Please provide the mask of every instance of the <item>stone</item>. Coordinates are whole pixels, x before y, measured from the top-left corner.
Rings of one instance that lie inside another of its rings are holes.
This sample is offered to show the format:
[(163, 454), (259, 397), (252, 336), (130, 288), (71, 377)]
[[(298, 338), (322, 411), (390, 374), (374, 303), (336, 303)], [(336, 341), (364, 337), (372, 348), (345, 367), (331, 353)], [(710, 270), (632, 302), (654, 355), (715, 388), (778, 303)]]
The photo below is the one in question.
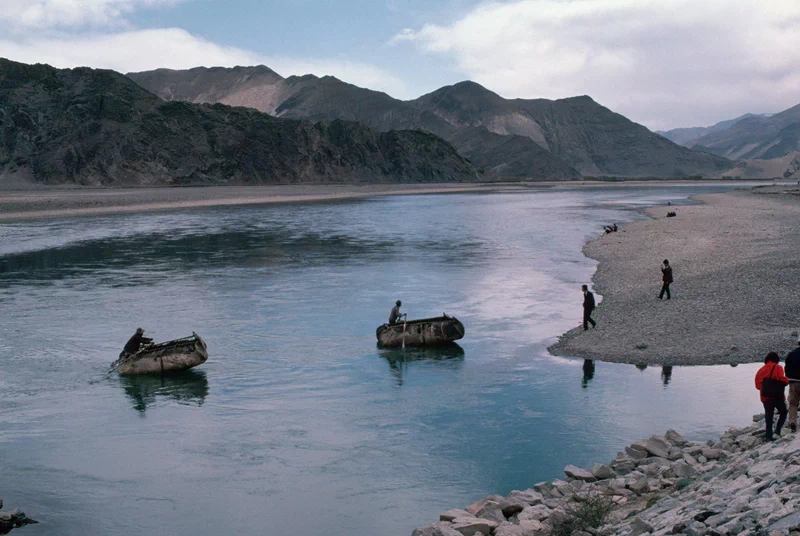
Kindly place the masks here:
[(650, 455), (662, 458), (668, 458), (671, 445), (663, 438), (656, 436), (651, 436), (645, 443), (645, 448)]
[(631, 531), (628, 536), (639, 536), (643, 534), (648, 533), (653, 531), (653, 527), (644, 521), (640, 517), (636, 517), (631, 524)]
[(592, 469), (591, 474), (598, 480), (605, 480), (610, 479), (616, 477), (616, 472), (607, 465), (601, 464), (595, 464)]
[(702, 456), (709, 460), (716, 460), (720, 458), (724, 455), (723, 451), (717, 448), (704, 448), (702, 451)]
[(626, 454), (635, 460), (640, 460), (648, 457), (648, 453), (646, 449), (642, 449), (636, 448), (632, 445), (625, 448)]
[(490, 520), (474, 518), (456, 518), (452, 524), (452, 528), (463, 536), (475, 536), (478, 532), (489, 536), (499, 525), (499, 523)]
[(466, 507), (466, 511), (473, 515), (474, 515), (489, 502), (500, 503), (505, 497), (498, 495), (491, 495), (477, 501)]
[(505, 522), (506, 518), (504, 515), (499, 503), (491, 501), (487, 501), (482, 508), (475, 513), (475, 517), (482, 519), (493, 521), (499, 524)]
[(518, 523), (523, 523), (527, 521), (541, 521), (550, 517), (552, 510), (543, 504), (526, 507), (522, 512), (517, 515)]
[(415, 529), (412, 533), (412, 536), (462, 536), (462, 534), (451, 527), (450, 523), (442, 522), (441, 521), (427, 526)]
[[(516, 491), (516, 490), (510, 493), (507, 498), (508, 501), (527, 503), (529, 505), (541, 504), (543, 502), (544, 498), (542, 494), (533, 490)], [(500, 504), (503, 504), (502, 500)]]
[(673, 445), (679, 447), (683, 447), (688, 443), (681, 434), (676, 431), (670, 428), (665, 435), (665, 439)]
[(440, 521), (452, 522), (455, 518), (460, 517), (469, 517), (472, 515), (465, 510), (461, 509), (452, 509), (440, 514)]
[(676, 476), (680, 479), (684, 479), (689, 478), (694, 476), (698, 473), (692, 466), (687, 463), (683, 461), (677, 461), (672, 464), (672, 469)]
[(537, 521), (530, 521), (519, 525), (507, 523), (501, 524), (495, 531), (494, 536), (535, 536), (543, 530), (542, 524)]
[(564, 473), (569, 477), (589, 482), (593, 482), (597, 480), (597, 478), (593, 476), (592, 472), (586, 469), (579, 468), (573, 465), (567, 465), (564, 469)]

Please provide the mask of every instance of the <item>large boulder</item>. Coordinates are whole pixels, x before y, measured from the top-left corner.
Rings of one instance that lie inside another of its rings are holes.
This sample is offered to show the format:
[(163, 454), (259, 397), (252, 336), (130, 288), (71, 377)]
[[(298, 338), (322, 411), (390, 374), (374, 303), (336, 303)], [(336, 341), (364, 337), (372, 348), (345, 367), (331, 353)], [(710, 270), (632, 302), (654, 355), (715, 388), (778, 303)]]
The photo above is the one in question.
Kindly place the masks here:
[(650, 455), (662, 458), (668, 458), (671, 446), (667, 440), (658, 436), (651, 436), (645, 443), (645, 449)]
[(462, 533), (457, 531), (448, 523), (440, 521), (424, 527), (417, 528), (412, 532), (412, 536), (462, 536)]
[(597, 480), (595, 476), (589, 470), (577, 467), (573, 465), (567, 465), (564, 469), (564, 473), (569, 477), (580, 480), (588, 482), (593, 482)]
[(456, 518), (452, 524), (452, 528), (463, 536), (474, 536), (478, 533), (485, 535), (491, 534), (499, 525), (499, 523), (487, 519), (469, 518)]

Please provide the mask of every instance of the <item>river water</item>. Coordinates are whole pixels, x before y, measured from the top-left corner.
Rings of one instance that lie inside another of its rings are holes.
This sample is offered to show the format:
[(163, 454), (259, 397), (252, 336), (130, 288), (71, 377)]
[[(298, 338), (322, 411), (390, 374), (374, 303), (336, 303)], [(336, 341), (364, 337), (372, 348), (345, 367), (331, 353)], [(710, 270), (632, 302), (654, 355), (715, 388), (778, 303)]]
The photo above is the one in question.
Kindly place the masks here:
[[(303, 535), (408, 536), (414, 527), (433, 522), (441, 511), (465, 505), (488, 493), (504, 493), (559, 476), (564, 465), (609, 461), (624, 444), (673, 427), (693, 439), (709, 439), (728, 427), (745, 425), (759, 408), (753, 365), (662, 369), (549, 357), (545, 347), (581, 320), (580, 284), (589, 281), (596, 264), (581, 254), (581, 247), (607, 224), (641, 218), (637, 207), (730, 188), (719, 185), (535, 189), (523, 192), (387, 197), (332, 203), (236, 207), (0, 224), (0, 497), (43, 523), (23, 529), (27, 535)], [(209, 344), (210, 361), (187, 374), (168, 378), (122, 378), (105, 372), (137, 325), (160, 341), (199, 332)], [(374, 333), (398, 298), (410, 317), (457, 314), (468, 333), (458, 348), (436, 351), (378, 350)]]

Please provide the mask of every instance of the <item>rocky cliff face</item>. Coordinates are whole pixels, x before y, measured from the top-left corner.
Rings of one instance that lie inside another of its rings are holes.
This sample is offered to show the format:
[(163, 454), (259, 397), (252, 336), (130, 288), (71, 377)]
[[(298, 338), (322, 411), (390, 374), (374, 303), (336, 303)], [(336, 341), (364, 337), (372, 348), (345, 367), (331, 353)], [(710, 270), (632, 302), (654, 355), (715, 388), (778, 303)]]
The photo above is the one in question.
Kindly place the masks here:
[[(44, 65), (27, 65), (0, 59), (0, 177), (48, 183), (71, 183), (91, 185), (153, 184), (419, 182), (438, 182), (478, 180), (478, 173), (449, 144), (431, 134), (415, 131), (377, 132), (359, 123), (340, 121), (328, 123), (281, 119), (248, 108), (180, 102), (167, 102), (146, 91), (126, 77), (115, 72), (85, 68), (61, 70)], [(238, 82), (228, 81), (209, 88), (202, 76), (192, 78), (195, 88), (191, 93), (179, 84), (172, 88), (173, 95), (195, 100), (215, 100)], [(269, 78), (271, 72), (264, 71), (261, 76)]]
[[(450, 141), (463, 156), (501, 176), (545, 178), (575, 178), (581, 175), (657, 176), (671, 177), (693, 175), (716, 176), (733, 165), (725, 159), (680, 147), (585, 97), (553, 101), (545, 100), (505, 99), (471, 81), (446, 87), (412, 101), (399, 101), (385, 94), (357, 87), (332, 78), (308, 76), (265, 80), (261, 90), (267, 97), (250, 105), (276, 116), (322, 120), (345, 119), (359, 121), (379, 130), (414, 128), (432, 132)], [(165, 91), (183, 79), (165, 70), (128, 75), (150, 91), (160, 95), (182, 93), (174, 90)], [(241, 99), (242, 88), (236, 87), (225, 99)], [(230, 75), (217, 74), (221, 79)]]

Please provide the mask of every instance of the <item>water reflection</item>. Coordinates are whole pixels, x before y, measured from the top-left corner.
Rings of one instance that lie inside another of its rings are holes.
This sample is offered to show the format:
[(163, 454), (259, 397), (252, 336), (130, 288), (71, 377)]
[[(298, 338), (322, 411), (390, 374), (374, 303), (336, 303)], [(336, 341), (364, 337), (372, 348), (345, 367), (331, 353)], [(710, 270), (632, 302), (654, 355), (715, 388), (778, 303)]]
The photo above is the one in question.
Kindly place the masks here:
[(463, 348), (456, 343), (452, 343), (447, 345), (433, 347), (393, 348), (388, 349), (382, 348), (379, 352), (382, 357), (386, 359), (393, 375), (396, 379), (398, 385), (402, 385), (404, 376), (407, 372), (409, 363), (422, 361), (441, 362), (447, 367), (460, 368), (463, 363), (465, 353)]
[(172, 374), (158, 375), (120, 376), (120, 380), (126, 395), (131, 401), (134, 408), (141, 413), (145, 412), (148, 407), (155, 405), (158, 397), (167, 398), (184, 404), (200, 406), (204, 403), (206, 397), (209, 393), (209, 387), (205, 371), (189, 370)]
[(645, 363), (639, 363), (635, 365), (637, 369), (638, 369), (641, 371), (645, 371), (648, 367), (649, 366)]
[(662, 366), (661, 376), (663, 383), (665, 387), (669, 384), (672, 378), (673, 367), (668, 365)]
[(583, 363), (583, 370), (582, 387), (587, 389), (589, 381), (594, 378), (595, 372), (595, 365), (594, 361), (589, 359), (585, 359)]

